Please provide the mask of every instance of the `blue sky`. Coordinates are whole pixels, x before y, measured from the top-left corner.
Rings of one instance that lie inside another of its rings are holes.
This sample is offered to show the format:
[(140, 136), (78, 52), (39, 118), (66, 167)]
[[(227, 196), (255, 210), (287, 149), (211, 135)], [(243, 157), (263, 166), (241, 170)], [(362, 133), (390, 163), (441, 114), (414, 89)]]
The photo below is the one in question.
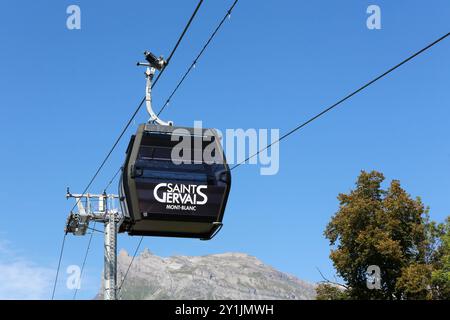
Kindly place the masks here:
[[(134, 66), (146, 49), (167, 56), (198, 1), (24, 1), (2, 1), (0, 8), (0, 119), (2, 156), (0, 160), (0, 196), (3, 211), (0, 226), (0, 269), (10, 272), (9, 280), (23, 273), (21, 282), (0, 291), (1, 295), (48, 298), (66, 217), (73, 203), (64, 198), (66, 186), (79, 193), (84, 188), (144, 94), (143, 70)], [(158, 238), (146, 238), (143, 245), (158, 255), (201, 255), (233, 251), (248, 253), (281, 270), (310, 281), (321, 280), (316, 267), (331, 276), (334, 272), (328, 256), (329, 248), (322, 232), (338, 206), (336, 195), (351, 189), (360, 170), (380, 170), (390, 179), (399, 179), (411, 195), (420, 196), (431, 209), (431, 218), (441, 221), (450, 214), (449, 194), (450, 190), (450, 89), (450, 41), (446, 40), (282, 143), (280, 147), (280, 172), (274, 176), (261, 176), (257, 166), (243, 166), (233, 172), (233, 185), (221, 233), (212, 241)], [(450, 4), (448, 0), (418, 1), (240, 1), (232, 15), (162, 116), (180, 125), (189, 125), (200, 119), (206, 127), (227, 128), (278, 128), (283, 133), (449, 31)], [(206, 0), (170, 65), (154, 90), (154, 104), (159, 108), (232, 2)], [(91, 249), (79, 298), (90, 298), (97, 292), (102, 268), (102, 235), (95, 235)], [(81, 264), (88, 239), (68, 235), (56, 297), (69, 298), (73, 295), (65, 286), (67, 265)], [(100, 193), (122, 162), (128, 137), (147, 117), (143, 109), (90, 190)], [(379, 4), (382, 14), (382, 30), (368, 30), (366, 9), (371, 4)], [(79, 5), (82, 13), (81, 30), (68, 30), (66, 8), (72, 4)], [(132, 252), (139, 239), (121, 235), (118, 246)]]

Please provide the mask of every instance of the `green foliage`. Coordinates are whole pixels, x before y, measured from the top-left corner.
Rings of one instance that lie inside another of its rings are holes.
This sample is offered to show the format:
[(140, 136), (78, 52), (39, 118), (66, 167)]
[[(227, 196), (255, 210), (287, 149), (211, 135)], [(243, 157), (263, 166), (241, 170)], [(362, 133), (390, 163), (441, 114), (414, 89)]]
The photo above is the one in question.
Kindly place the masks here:
[(445, 224), (441, 224), (438, 228), (439, 232), (439, 238), (440, 244), (436, 251), (432, 261), (434, 267), (434, 271), (432, 273), (431, 282), (433, 294), (433, 298), (440, 299), (450, 300), (450, 217), (448, 217)]
[[(442, 232), (443, 227), (429, 221), (428, 210), (423, 204), (420, 198), (413, 199), (401, 186), (399, 181), (393, 180), (387, 190), (383, 190), (381, 185), (384, 180), (383, 174), (375, 171), (369, 172), (362, 171), (356, 182), (356, 188), (347, 194), (339, 194), (338, 198), (340, 205), (338, 212), (333, 216), (324, 233), (332, 248), (330, 257), (338, 274), (345, 282), (348, 289), (346, 293), (351, 299), (429, 299), (448, 295), (449, 273), (449, 228), (447, 220), (447, 233)], [(372, 290), (367, 287), (367, 268), (371, 265), (377, 265), (381, 271), (381, 290)], [(324, 297), (332, 295), (332, 289), (320, 287)]]
[(316, 288), (316, 299), (319, 300), (347, 300), (350, 298), (349, 297), (345, 289), (337, 287), (337, 286), (326, 283), (320, 283)]
[(427, 300), (432, 299), (432, 293), (430, 289), (431, 278), (432, 268), (430, 265), (422, 264), (412, 264), (402, 269), (401, 276), (397, 279), (396, 283), (396, 287), (397, 291), (402, 293), (402, 298), (412, 300)]

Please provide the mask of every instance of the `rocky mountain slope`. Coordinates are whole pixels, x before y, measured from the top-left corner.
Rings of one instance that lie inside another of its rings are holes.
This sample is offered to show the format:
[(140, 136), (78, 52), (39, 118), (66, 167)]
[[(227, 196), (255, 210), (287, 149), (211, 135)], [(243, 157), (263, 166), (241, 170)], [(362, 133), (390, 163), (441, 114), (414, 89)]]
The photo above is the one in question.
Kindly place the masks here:
[[(229, 253), (195, 257), (185, 256), (177, 256), (165, 258), (154, 255), (146, 249), (142, 254), (136, 257), (121, 291), (120, 299), (228, 299), (232, 300), (251, 299), (314, 299), (315, 294), (314, 285), (303, 281), (293, 276), (278, 271), (262, 262), (256, 258), (243, 253)], [(131, 258), (125, 251), (121, 251), (118, 256), (118, 280), (119, 284), (129, 265)], [(100, 294), (97, 298), (102, 298)]]

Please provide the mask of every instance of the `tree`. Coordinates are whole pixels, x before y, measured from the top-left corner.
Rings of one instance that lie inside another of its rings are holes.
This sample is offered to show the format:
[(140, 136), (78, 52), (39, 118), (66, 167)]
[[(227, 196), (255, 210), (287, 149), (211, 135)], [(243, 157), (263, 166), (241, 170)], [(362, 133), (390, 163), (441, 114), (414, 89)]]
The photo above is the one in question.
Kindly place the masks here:
[(431, 281), (431, 285), (433, 294), (433, 298), (437, 299), (441, 299), (450, 300), (450, 217), (448, 217), (445, 223), (438, 226), (437, 230), (438, 236), (439, 245), (435, 251), (431, 261), (433, 265), (434, 269), (432, 273)]
[(338, 287), (338, 286), (326, 283), (321, 283), (317, 285), (316, 290), (316, 300), (348, 300), (349, 298), (346, 290)]
[(402, 298), (412, 300), (428, 300), (433, 298), (432, 293), (430, 289), (432, 270), (431, 265), (414, 263), (410, 265), (402, 268), (401, 276), (396, 280), (396, 289), (402, 293)]
[[(433, 255), (432, 245), (434, 241), (435, 229), (429, 221), (428, 210), (423, 204), (420, 198), (413, 199), (401, 186), (399, 181), (393, 180), (387, 190), (382, 190), (381, 185), (384, 180), (383, 174), (375, 171), (369, 172), (362, 171), (356, 182), (356, 188), (347, 194), (339, 194), (338, 198), (340, 205), (338, 212), (333, 216), (324, 233), (332, 248), (330, 257), (338, 274), (345, 282), (348, 288), (347, 293), (352, 299), (423, 299), (430, 298), (430, 287), (432, 276), (438, 283), (449, 274), (444, 272), (444, 276), (440, 273), (433, 274), (433, 267), (429, 265)], [(368, 277), (367, 270), (372, 264), (380, 268), (381, 289), (369, 289), (367, 283)]]

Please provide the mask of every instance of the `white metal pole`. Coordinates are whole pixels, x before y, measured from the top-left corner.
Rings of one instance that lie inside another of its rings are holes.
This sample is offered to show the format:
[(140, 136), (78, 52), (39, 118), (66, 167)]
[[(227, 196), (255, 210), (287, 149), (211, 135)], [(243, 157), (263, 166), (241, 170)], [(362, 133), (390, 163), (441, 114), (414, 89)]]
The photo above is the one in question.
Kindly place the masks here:
[(117, 300), (117, 273), (116, 271), (117, 267), (117, 248), (116, 244), (117, 240), (117, 216), (116, 212), (112, 210), (110, 211), (107, 210), (106, 214), (104, 238), (104, 300)]

